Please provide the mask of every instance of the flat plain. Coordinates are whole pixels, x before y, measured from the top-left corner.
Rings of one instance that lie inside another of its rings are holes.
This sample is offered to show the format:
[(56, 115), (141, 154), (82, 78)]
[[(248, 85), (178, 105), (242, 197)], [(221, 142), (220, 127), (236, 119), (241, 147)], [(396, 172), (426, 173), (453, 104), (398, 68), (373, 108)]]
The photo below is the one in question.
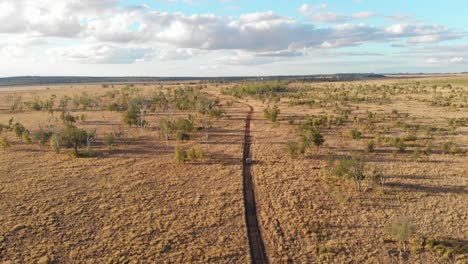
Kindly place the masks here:
[[(344, 82), (266, 81), (241, 81), (219, 82), (209, 81), (7, 87), (0, 89), (0, 122), (1, 126), (0, 181), (0, 262), (9, 263), (247, 263), (251, 259), (245, 221), (242, 173), (242, 157), (245, 121), (250, 105), (255, 109), (251, 123), (253, 173), (259, 225), (269, 261), (277, 263), (468, 263), (468, 75), (454, 75)], [(86, 134), (76, 153), (64, 143), (66, 129), (71, 127)], [(48, 133), (47, 143), (40, 140)], [(60, 140), (53, 143), (55, 134)]]

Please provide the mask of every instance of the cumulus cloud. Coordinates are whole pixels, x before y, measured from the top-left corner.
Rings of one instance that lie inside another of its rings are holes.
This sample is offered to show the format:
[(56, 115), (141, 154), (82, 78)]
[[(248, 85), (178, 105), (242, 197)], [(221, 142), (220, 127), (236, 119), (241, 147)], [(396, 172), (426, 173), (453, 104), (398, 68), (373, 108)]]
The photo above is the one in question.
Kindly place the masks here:
[(145, 48), (127, 48), (110, 45), (82, 45), (84, 46), (50, 49), (49, 54), (61, 59), (80, 63), (101, 64), (128, 64), (133, 63), (147, 59), (153, 56), (153, 50)]
[(14, 1), (4, 1), (0, 2), (0, 33), (16, 33), (29, 32), (36, 35), (50, 36), (69, 37), (75, 36), (81, 32), (84, 28), (81, 21), (84, 19), (109, 14), (116, 9), (119, 2), (118, 0), (81, 0), (83, 1), (67, 0), (58, 1), (52, 0), (16, 0)]
[[(314, 13), (327, 8), (326, 4), (311, 6), (305, 3), (298, 10), (312, 21), (336, 23), (330, 26), (318, 26), (269, 11), (243, 14), (236, 18), (207, 14), (185, 15), (181, 13), (170, 13), (157, 11), (147, 6), (121, 7), (118, 0), (61, 0), (26, 0), (0, 1), (0, 36), (15, 42), (28, 39), (32, 41), (20, 48), (27, 49), (27, 45), (34, 45), (32, 40), (55, 43), (60, 43), (61, 39), (71, 40), (72, 44), (67, 41), (67, 47), (54, 47), (50, 53), (59, 59), (87, 63), (132, 63), (136, 61), (149, 59), (174, 60), (190, 58), (200, 53), (219, 50), (231, 50), (238, 53), (228, 56), (228, 64), (247, 63), (254, 57), (263, 64), (273, 58), (301, 57), (306, 54), (305, 50), (316, 49), (330, 49), (356, 46), (371, 42), (404, 42), (408, 45), (435, 43), (462, 37), (465, 33), (453, 31), (445, 26), (404, 23), (400, 23), (388, 26), (376, 26), (350, 23), (351, 21), (371, 18), (378, 14), (371, 12), (361, 12), (353, 14), (325, 13)], [(1, 52), (5, 54), (20, 54), (10, 48)], [(11, 42), (3, 46), (12, 46)]]

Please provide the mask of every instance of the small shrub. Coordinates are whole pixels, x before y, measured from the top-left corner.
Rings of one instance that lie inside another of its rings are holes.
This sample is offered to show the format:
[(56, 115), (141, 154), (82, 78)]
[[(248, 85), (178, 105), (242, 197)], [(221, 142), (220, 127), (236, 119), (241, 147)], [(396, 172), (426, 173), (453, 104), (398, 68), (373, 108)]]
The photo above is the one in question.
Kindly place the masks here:
[(407, 250), (407, 244), (411, 237), (415, 234), (416, 230), (416, 226), (414, 223), (414, 219), (410, 217), (404, 216), (403, 217), (399, 217), (393, 221), (389, 227), (387, 229), (388, 233), (400, 242), (402, 243), (403, 251), (406, 252)]
[(60, 139), (58, 134), (51, 136), (49, 141), (51, 149), (57, 153), (57, 154), (60, 153)]
[(431, 154), (433, 150), (433, 146), (431, 142), (429, 142), (425, 144), (424, 149), (424, 153), (427, 155)]
[(411, 155), (411, 160), (416, 161), (420, 158), (420, 151), (419, 147), (416, 147)]
[(350, 130), (349, 133), (349, 137), (353, 139), (360, 139), (362, 137), (362, 133), (357, 129), (353, 128), (355, 129)]
[(48, 141), (49, 141), (51, 136), (52, 136), (52, 132), (48, 131), (46, 131), (41, 128), (40, 130), (34, 133), (34, 138), (41, 146), (45, 146)]
[(450, 150), (451, 146), (452, 148), (453, 143), (452, 142), (448, 142), (447, 141), (443, 142), (441, 146), (441, 150), (443, 154), (447, 154)]
[(0, 147), (2, 150), (6, 150), (10, 148), (11, 146), (7, 138), (8, 137), (3, 137), (0, 141)]
[(112, 151), (112, 147), (114, 146), (115, 142), (115, 138), (113, 134), (111, 132), (110, 134), (106, 134), (103, 138), (103, 142), (105, 146), (106, 145), (109, 149), (109, 151)]
[(463, 152), (463, 150), (459, 147), (455, 145), (452, 145), (450, 148), (450, 154), (454, 155), (458, 154), (462, 154)]
[(68, 124), (70, 125), (75, 123), (77, 121), (77, 117), (74, 116), (69, 113), (62, 113), (61, 117), (61, 121), (62, 119), (63, 123)]
[(375, 142), (372, 140), (371, 140), (367, 142), (367, 152), (371, 153), (375, 152)]
[(28, 130), (24, 130), (22, 133), (21, 137), (22, 141), (22, 142), (27, 144), (31, 143), (30, 132)]
[(299, 148), (299, 144), (297, 142), (293, 141), (288, 141), (285, 146), (285, 149), (287, 153), (288, 153), (292, 160), (293, 159), (297, 156), (297, 155)]
[(407, 146), (401, 138), (397, 137), (393, 138), (392, 138), (390, 143), (391, 145), (392, 146), (397, 148), (399, 152), (404, 152), (406, 150)]
[(194, 161), (195, 160), (203, 160), (205, 158), (205, 154), (203, 150), (199, 147), (195, 147), (197, 148), (193, 148), (188, 151), (187, 156), (188, 160)]
[(280, 110), (276, 104), (275, 106), (264, 109), (264, 117), (269, 120), (275, 123), (280, 112)]
[(317, 130), (313, 130), (311, 133), (311, 140), (317, 148), (318, 149), (322, 146), (325, 141), (322, 134)]
[(19, 138), (22, 138), (22, 135), (25, 130), (26, 132), (26, 128), (22, 125), (23, 124), (17, 123), (13, 126), (13, 131), (15, 135)]
[(412, 133), (407, 134), (404, 138), (404, 141), (416, 141), (417, 139), (416, 135)]
[(193, 131), (194, 127), (191, 121), (187, 119), (182, 118), (178, 118), (180, 119), (177, 119), (174, 125), (175, 129), (184, 133), (189, 133)]
[(185, 163), (187, 160), (187, 152), (183, 149), (179, 147), (176, 147), (175, 150), (174, 157), (177, 162), (181, 163)]
[(134, 105), (130, 105), (130, 106), (124, 114), (123, 120), (124, 122), (125, 123), (131, 127), (133, 125), (137, 125), (138, 127), (139, 121), (140, 113), (139, 109), (135, 106)]

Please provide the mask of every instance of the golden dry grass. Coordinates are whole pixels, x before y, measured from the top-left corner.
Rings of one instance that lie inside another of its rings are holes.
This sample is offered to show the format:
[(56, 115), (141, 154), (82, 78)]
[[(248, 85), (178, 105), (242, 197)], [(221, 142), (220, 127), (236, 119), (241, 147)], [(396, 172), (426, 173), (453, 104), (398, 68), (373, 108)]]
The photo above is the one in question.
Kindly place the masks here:
[[(395, 155), (395, 149), (387, 144), (378, 145), (375, 153), (369, 153), (367, 166), (381, 171), (388, 177), (384, 194), (380, 193), (377, 186), (365, 180), (363, 193), (357, 193), (352, 182), (326, 176), (327, 153), (347, 154), (365, 150), (367, 143), (375, 134), (365, 131), (362, 140), (356, 140), (341, 136), (342, 132), (356, 126), (351, 121), (339, 128), (322, 129), (326, 144), (319, 150), (312, 148), (302, 157), (290, 159), (284, 151), (284, 143), (297, 138), (295, 125), (288, 123), (293, 117), (301, 121), (307, 114), (332, 113), (333, 106), (288, 106), (288, 98), (281, 101), (279, 123), (273, 124), (265, 119), (262, 112), (266, 105), (252, 98), (229, 106), (230, 97), (220, 95), (221, 86), (212, 85), (203, 91), (221, 97), (228, 116), (213, 122), (207, 160), (178, 165), (173, 158), (173, 150), (176, 145), (187, 147), (200, 144), (202, 135), (186, 143), (171, 141), (168, 147), (154, 128), (157, 119), (168, 113), (157, 112), (149, 115), (150, 129), (129, 128), (122, 123), (122, 113), (102, 111), (78, 111), (73, 114), (86, 114), (86, 121), (77, 123), (79, 127), (98, 130), (98, 135), (120, 131), (136, 139), (133, 145), (125, 145), (120, 141), (112, 154), (101, 144), (94, 146), (105, 154), (96, 158), (71, 158), (65, 153), (55, 154), (49, 148), (23, 144), (9, 132), (4, 132), (12, 144), (12, 149), (0, 153), (0, 260), (15, 263), (27, 262), (94, 263), (120, 262), (183, 263), (246, 263), (250, 260), (244, 215), (241, 167), (244, 119), (248, 109), (243, 103), (251, 104), (256, 110), (252, 124), (252, 152), (255, 163), (253, 171), (260, 224), (269, 259), (273, 263), (398, 263), (398, 256), (393, 254), (398, 247), (397, 243), (387, 243), (390, 238), (385, 229), (396, 216), (406, 215), (414, 217), (419, 231), (424, 229), (429, 239), (456, 239), (467, 242), (468, 236), (468, 171), (466, 154), (443, 154), (437, 148), (448, 139), (465, 151), (468, 146), (468, 127), (457, 127), (456, 133), (433, 136), (434, 153), (411, 159), (415, 147), (410, 146), (405, 153)], [(404, 122), (430, 125), (442, 128), (447, 127), (447, 119), (468, 117), (467, 108), (457, 108), (429, 106), (430, 94), (394, 94), (390, 103), (350, 103), (355, 116), (364, 117), (368, 111), (390, 115), (393, 109), (410, 115)], [(25, 98), (70, 95), (86, 91), (91, 94), (101, 94), (110, 89), (96, 85), (31, 87), (0, 89), (0, 97), (13, 93), (20, 94)], [(6, 123), (11, 116), (33, 130), (51, 119), (46, 112), (9, 113), (4, 102), (0, 107), (0, 123)], [(403, 85), (418, 81), (425, 84), (451, 82), (468, 92), (468, 79), (465, 75), (436, 78), (361, 82), (365, 84)], [(443, 263), (449, 260), (430, 250), (417, 253), (414, 249), (409, 256), (409, 263)], [(143, 93), (160, 88), (159, 84), (142, 87)], [(388, 136), (405, 135), (403, 131), (393, 128)], [(331, 84), (304, 84), (310, 88)], [(451, 89), (439, 88), (440, 93), (449, 94)], [(189, 112), (176, 112), (175, 116), (188, 116)], [(300, 82), (289, 86), (304, 87)], [(459, 256), (458, 263), (464, 263), (463, 256)], [(342, 83), (348, 87), (359, 83)], [(163, 84), (165, 88), (175, 84)]]

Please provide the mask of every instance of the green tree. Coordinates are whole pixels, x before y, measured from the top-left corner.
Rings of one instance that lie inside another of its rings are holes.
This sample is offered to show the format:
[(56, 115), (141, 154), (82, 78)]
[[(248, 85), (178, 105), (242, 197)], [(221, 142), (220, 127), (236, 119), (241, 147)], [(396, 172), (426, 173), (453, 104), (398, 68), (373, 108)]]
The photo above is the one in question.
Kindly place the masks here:
[(124, 114), (124, 116), (123, 121), (131, 127), (133, 125), (139, 125), (139, 118), (140, 112), (138, 108), (137, 110), (137, 107), (131, 104), (127, 110)]
[(356, 189), (359, 193), (361, 190), (361, 183), (365, 178), (365, 159), (361, 156), (352, 156), (354, 157), (343, 159), (338, 161), (338, 164), (334, 168), (332, 173), (336, 176), (343, 177), (353, 179), (356, 185)]
[(169, 136), (169, 135), (173, 133), (174, 127), (172, 123), (167, 118), (163, 118), (158, 121), (158, 125), (160, 132), (164, 137), (166, 142), (166, 146), (168, 144)]
[(46, 145), (46, 144), (50, 139), (51, 135), (52, 137), (52, 132), (48, 131), (46, 131), (42, 128), (40, 128), (40, 130), (35, 132), (34, 135), (34, 139), (42, 146)]
[(312, 132), (311, 130), (311, 140), (317, 148), (317, 150), (322, 146), (325, 141), (322, 134), (317, 130), (313, 130)]
[(416, 230), (416, 225), (414, 224), (414, 220), (412, 217), (402, 216), (400, 217), (399, 217), (389, 226), (387, 231), (395, 238), (400, 242), (402, 243), (403, 251), (403, 252), (407, 252), (407, 244), (410, 238), (415, 234)]
[(176, 139), (182, 141), (191, 139), (190, 138), (190, 132), (192, 132), (194, 128), (194, 127), (191, 121), (187, 119), (179, 118), (181, 119), (177, 119), (174, 125), (174, 127), (176, 130), (177, 131), (176, 135)]
[(78, 152), (78, 148), (82, 146), (85, 146), (87, 142), (87, 132), (72, 125), (67, 125), (60, 133), (60, 137), (61, 145), (62, 145), (67, 148), (72, 148), (74, 149), (74, 153), (77, 154)]

